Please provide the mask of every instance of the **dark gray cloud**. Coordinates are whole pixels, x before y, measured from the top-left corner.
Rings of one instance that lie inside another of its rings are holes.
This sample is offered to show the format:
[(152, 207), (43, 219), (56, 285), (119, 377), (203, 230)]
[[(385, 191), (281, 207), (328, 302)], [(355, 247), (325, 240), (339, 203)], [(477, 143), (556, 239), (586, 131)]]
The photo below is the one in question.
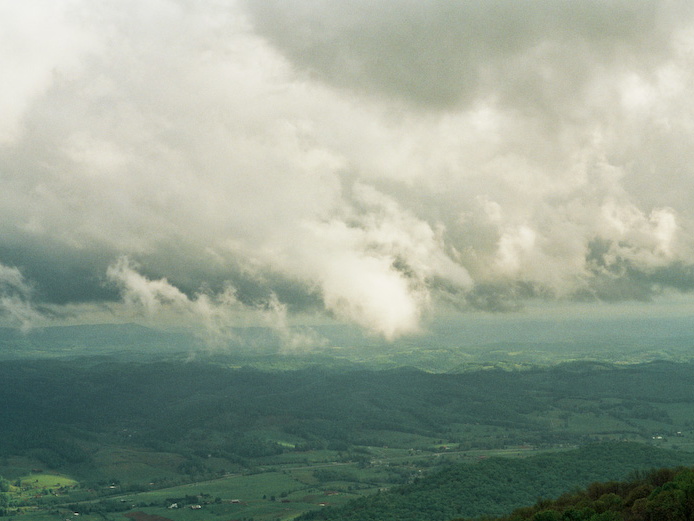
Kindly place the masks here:
[(5, 240), (0, 246), (0, 258), (4, 264), (19, 269), (24, 277), (33, 283), (35, 297), (40, 301), (58, 305), (70, 303), (120, 299), (117, 291), (105, 285), (105, 270), (113, 258), (108, 255), (99, 255), (97, 251), (78, 252), (47, 240), (40, 243), (30, 242), (23, 244), (14, 244)]
[(589, 250), (586, 260), (586, 264), (592, 276), (588, 287), (582, 288), (576, 293), (576, 299), (591, 300), (615, 301), (632, 300), (649, 301), (669, 290), (674, 290), (682, 292), (691, 292), (694, 288), (694, 265), (677, 261), (663, 266), (655, 266), (647, 267), (635, 262), (631, 257), (619, 255), (619, 246), (604, 240), (596, 239), (589, 244)]
[(682, 3), (642, 2), (562, 1), (512, 2), (505, 0), (460, 2), (407, 0), (394, 3), (359, 1), (342, 2), (338, 5), (327, 0), (292, 3), (272, 0), (267, 2), (247, 2), (255, 27), (292, 62), (315, 77), (333, 84), (365, 93), (399, 98), (418, 105), (443, 109), (474, 102), (488, 96), (499, 96), (514, 105), (529, 106), (553, 104), (576, 96), (599, 68), (621, 69), (635, 66), (647, 70), (669, 49), (671, 32), (686, 4)]

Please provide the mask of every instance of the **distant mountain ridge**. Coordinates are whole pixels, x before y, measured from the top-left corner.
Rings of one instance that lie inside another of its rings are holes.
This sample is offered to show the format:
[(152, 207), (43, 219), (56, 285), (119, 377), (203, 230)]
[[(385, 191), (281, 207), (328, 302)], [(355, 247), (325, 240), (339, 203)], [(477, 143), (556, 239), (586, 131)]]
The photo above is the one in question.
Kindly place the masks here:
[(432, 325), (426, 333), (388, 342), (352, 326), (341, 324), (291, 327), (289, 331), (314, 340), (298, 348), (289, 348), (283, 344), (283, 335), (270, 327), (232, 327), (221, 336), (215, 336), (201, 329), (159, 329), (132, 323), (38, 327), (25, 332), (11, 328), (0, 328), (0, 359), (43, 357), (66, 357), (116, 354), (137, 358), (160, 354), (183, 353), (187, 356), (214, 356), (220, 354), (247, 357), (265, 357), (277, 354), (292, 366), (310, 365), (316, 363), (342, 366), (356, 364), (377, 368), (413, 367), (432, 372), (462, 372), (492, 365), (515, 368), (580, 360), (637, 363), (659, 360), (686, 362), (694, 359), (694, 338), (689, 321), (679, 316), (662, 321), (656, 319), (572, 321), (556, 324), (541, 320), (505, 319), (500, 321), (480, 320), (472, 322), (440, 322)]
[(133, 323), (119, 324), (106, 324), (75, 325), (42, 327), (23, 331), (13, 328), (0, 328), (0, 358), (7, 358), (41, 356), (76, 356), (91, 355), (126, 350), (132, 351), (171, 350), (190, 348), (193, 339), (189, 335), (158, 330)]

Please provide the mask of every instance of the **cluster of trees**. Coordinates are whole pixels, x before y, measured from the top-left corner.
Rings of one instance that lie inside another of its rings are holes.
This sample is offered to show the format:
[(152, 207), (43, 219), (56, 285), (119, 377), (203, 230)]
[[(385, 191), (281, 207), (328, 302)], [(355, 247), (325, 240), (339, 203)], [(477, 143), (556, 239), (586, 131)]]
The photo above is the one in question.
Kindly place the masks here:
[[(446, 521), (458, 517), (473, 517), (487, 515), (502, 515), (524, 505), (530, 504), (538, 497), (556, 497), (565, 491), (586, 485), (597, 480), (624, 479), (629, 473), (643, 469), (694, 464), (694, 454), (666, 451), (635, 443), (612, 442), (590, 445), (577, 450), (519, 459), (490, 458), (473, 465), (455, 465), (410, 484), (371, 496), (357, 499), (342, 507), (328, 508), (304, 514), (300, 520), (345, 521)], [(568, 517), (560, 521), (572, 521)], [(646, 521), (656, 521), (655, 517)]]
[(499, 518), (495, 521), (688, 521), (694, 518), (694, 469), (681, 467), (674, 469), (664, 469), (635, 473), (630, 481), (620, 482), (596, 482), (577, 492), (566, 493), (554, 500), (540, 500), (534, 506), (521, 508), (506, 516)]
[(8, 508), (10, 505), (10, 497), (8, 493), (10, 489), (10, 482), (1, 476), (0, 477), (0, 516), (4, 516), (7, 514)]

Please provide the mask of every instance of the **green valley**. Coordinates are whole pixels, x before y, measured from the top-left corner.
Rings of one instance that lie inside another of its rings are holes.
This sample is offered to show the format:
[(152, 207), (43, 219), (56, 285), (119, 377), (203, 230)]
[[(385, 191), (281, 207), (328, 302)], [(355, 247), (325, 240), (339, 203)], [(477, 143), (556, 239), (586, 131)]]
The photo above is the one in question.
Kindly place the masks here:
[[(432, 373), (407, 368), (376, 370), (353, 365), (348, 368), (316, 366), (290, 370), (225, 365), (219, 357), (188, 362), (171, 357), (136, 362), (109, 357), (9, 360), (0, 363), (0, 437), (0, 473), (10, 485), (5, 493), (3, 513), (38, 519), (60, 519), (77, 514), (88, 519), (118, 519), (132, 511), (184, 521), (220, 516), (224, 519), (290, 519), (308, 511), (330, 519), (334, 509), (361, 497), (374, 504), (392, 497), (408, 497), (412, 488), (446, 479), (452, 484), (449, 491), (470, 508), (454, 510), (451, 515), (500, 514), (528, 500), (527, 494), (508, 504), (490, 499), (519, 480), (541, 468), (554, 487), (542, 493), (560, 493), (557, 487), (625, 477), (619, 471), (693, 463), (694, 437), (694, 364), (666, 362), (626, 365), (591, 362), (578, 362), (516, 370), (496, 368), (452, 374)], [(495, 468), (507, 469), (509, 482), (495, 477), (477, 502), (464, 501), (462, 476), (475, 480)], [(603, 465), (602, 472), (581, 471), (567, 481), (559, 478), (560, 469), (605, 463), (611, 453), (617, 457), (612, 466)], [(601, 442), (614, 443), (606, 454), (578, 447), (602, 447)], [(532, 500), (543, 489), (540, 484), (527, 488)], [(452, 504), (451, 499), (439, 499), (434, 504)]]

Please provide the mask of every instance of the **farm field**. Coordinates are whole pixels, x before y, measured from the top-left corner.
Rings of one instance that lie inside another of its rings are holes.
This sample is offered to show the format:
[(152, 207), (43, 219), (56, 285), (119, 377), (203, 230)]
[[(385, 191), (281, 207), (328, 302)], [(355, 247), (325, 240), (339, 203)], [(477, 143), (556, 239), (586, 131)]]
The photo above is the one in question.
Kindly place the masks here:
[[(120, 493), (120, 486), (110, 484), (102, 497), (83, 501), (69, 501), (71, 490), (79, 487), (78, 482), (60, 475), (45, 474), (29, 475), (23, 479), (23, 494), (14, 495), (16, 503), (30, 503), (35, 493), (47, 492), (57, 499), (48, 509), (48, 505), (20, 508), (22, 519), (56, 519), (76, 516), (83, 520), (113, 519), (123, 521), (123, 516), (135, 511), (176, 521), (193, 521), (204, 520), (210, 517), (268, 520), (273, 519), (292, 519), (301, 513), (330, 506), (341, 506), (353, 499), (389, 489), (394, 486), (391, 466), (407, 468), (412, 477), (422, 472), (417, 466), (417, 461), (429, 461), (432, 455), (416, 454), (407, 457), (401, 450), (373, 448), (379, 459), (366, 467), (362, 464), (333, 462), (329, 464), (318, 462), (306, 465), (280, 464), (273, 467), (277, 470), (262, 470), (252, 474), (238, 474), (137, 493)], [(560, 449), (541, 451), (527, 449), (472, 450), (465, 453), (449, 452), (436, 456), (437, 468), (453, 462), (464, 462), (471, 465), (490, 457), (521, 458), (544, 452), (556, 452)], [(154, 521), (139, 515), (132, 518), (136, 521)]]

